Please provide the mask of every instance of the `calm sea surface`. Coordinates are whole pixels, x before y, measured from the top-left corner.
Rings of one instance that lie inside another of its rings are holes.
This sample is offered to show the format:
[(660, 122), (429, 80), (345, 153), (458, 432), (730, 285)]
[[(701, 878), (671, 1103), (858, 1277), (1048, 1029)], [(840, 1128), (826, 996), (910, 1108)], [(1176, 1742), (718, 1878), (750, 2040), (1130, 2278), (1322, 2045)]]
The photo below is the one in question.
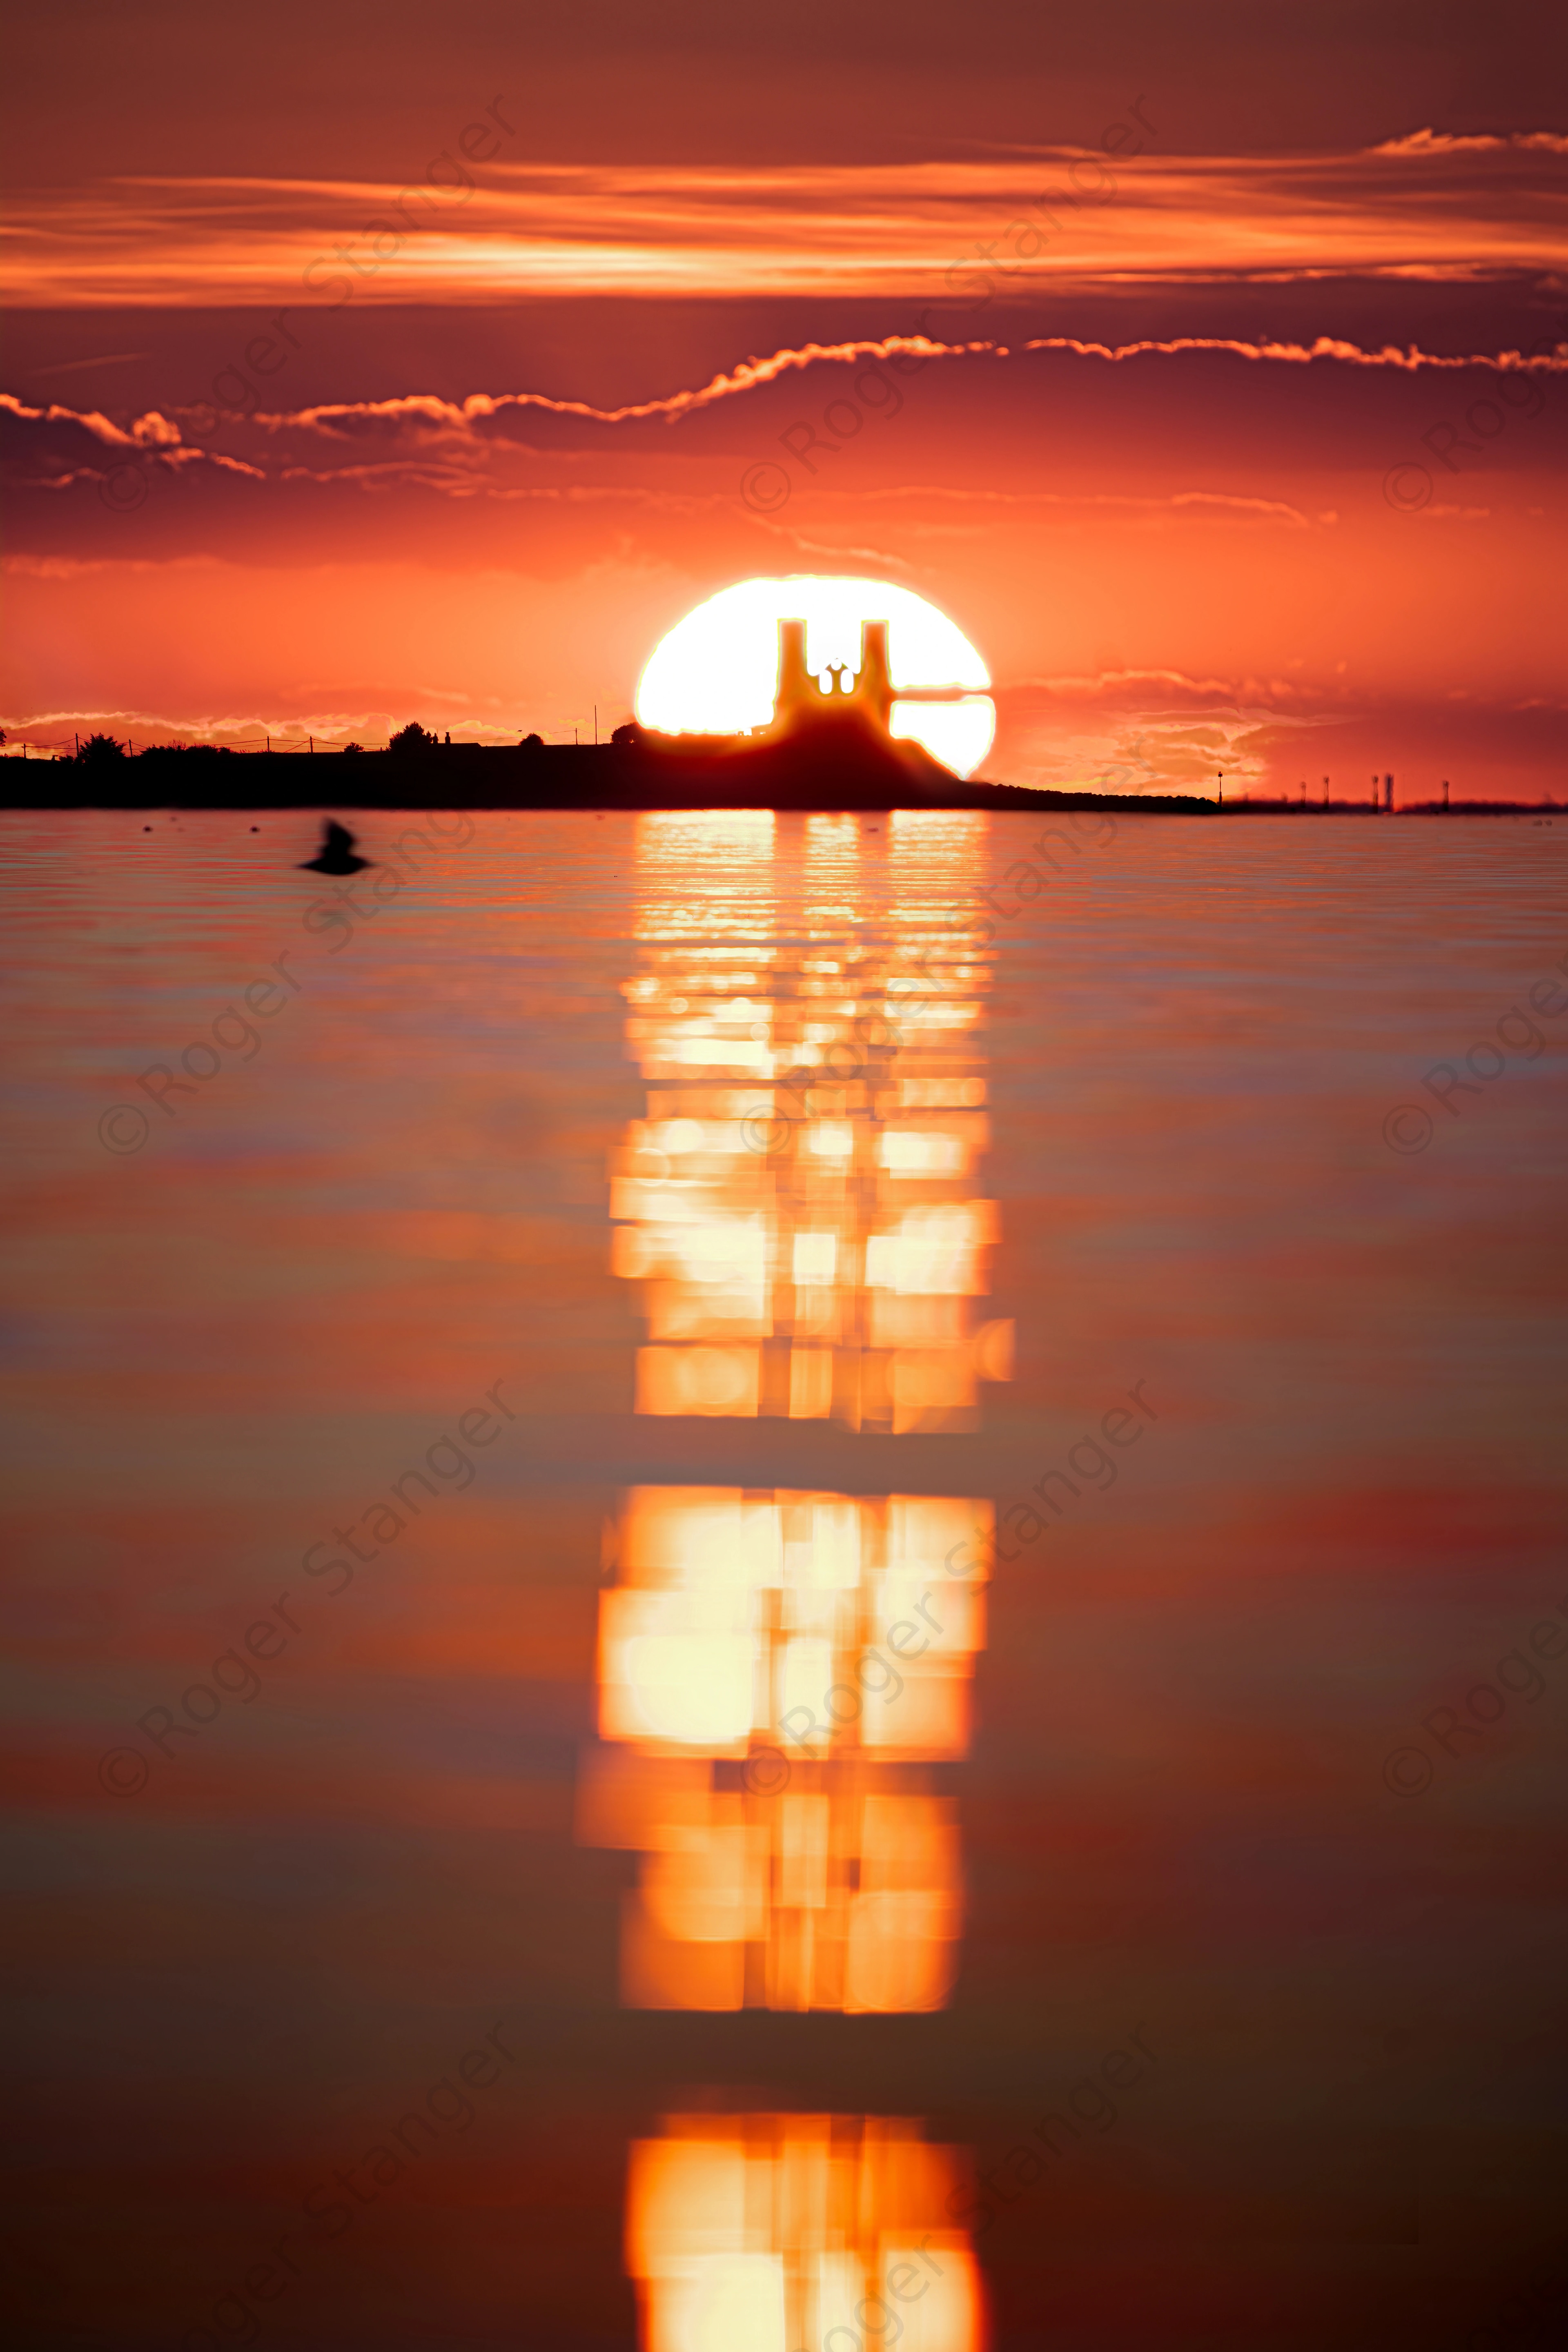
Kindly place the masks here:
[(10, 2095), (7, 2291), (34, 2347), (720, 2352), (1149, 2352), (1510, 2344), (1563, 2231), (1568, 1595), (1562, 1441), (1568, 823), (567, 814), (356, 820), (371, 867), (347, 888), (309, 872), (316, 815), (7, 816), (3, 961), (8, 998), (10, 1974), (23, 2087)]

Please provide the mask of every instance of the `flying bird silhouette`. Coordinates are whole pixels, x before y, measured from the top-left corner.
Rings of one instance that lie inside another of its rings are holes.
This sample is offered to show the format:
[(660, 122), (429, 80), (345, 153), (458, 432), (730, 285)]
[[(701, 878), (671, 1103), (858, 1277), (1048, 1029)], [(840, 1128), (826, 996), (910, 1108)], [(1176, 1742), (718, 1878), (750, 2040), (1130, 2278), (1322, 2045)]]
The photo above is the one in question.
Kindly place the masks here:
[(373, 862), (357, 855), (354, 846), (355, 837), (353, 833), (333, 820), (327, 820), (324, 824), (322, 845), (317, 856), (311, 860), (302, 862), (300, 870), (312, 870), (332, 875), (342, 875), (363, 869)]

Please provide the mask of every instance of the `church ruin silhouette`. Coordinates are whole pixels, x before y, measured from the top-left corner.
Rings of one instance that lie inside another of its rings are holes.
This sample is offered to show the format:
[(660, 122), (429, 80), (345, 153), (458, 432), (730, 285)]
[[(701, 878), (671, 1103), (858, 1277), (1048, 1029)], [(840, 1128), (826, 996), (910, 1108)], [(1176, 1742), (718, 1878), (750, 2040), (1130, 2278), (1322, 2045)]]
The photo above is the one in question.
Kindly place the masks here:
[(824, 727), (868, 732), (889, 740), (890, 713), (895, 697), (889, 675), (887, 621), (877, 620), (862, 622), (860, 660), (852, 676), (844, 663), (828, 665), (822, 675), (831, 682), (825, 687), (807, 667), (805, 620), (797, 618), (778, 621), (778, 683), (772, 724), (763, 731), (765, 739), (779, 740)]

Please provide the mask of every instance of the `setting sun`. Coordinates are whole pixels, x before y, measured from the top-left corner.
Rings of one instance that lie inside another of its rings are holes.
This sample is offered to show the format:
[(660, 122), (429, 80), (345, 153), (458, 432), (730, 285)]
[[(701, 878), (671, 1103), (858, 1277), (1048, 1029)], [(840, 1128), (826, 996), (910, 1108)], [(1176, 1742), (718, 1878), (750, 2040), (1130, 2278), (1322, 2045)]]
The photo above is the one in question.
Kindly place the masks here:
[(778, 686), (778, 622), (805, 619), (807, 668), (831, 689), (830, 671), (840, 669), (843, 688), (860, 662), (862, 624), (887, 621), (892, 684), (910, 694), (894, 700), (888, 726), (892, 736), (915, 740), (952, 772), (967, 778), (981, 762), (994, 740), (994, 712), (986, 665), (963, 633), (933, 604), (910, 590), (875, 580), (801, 575), (738, 583), (696, 608), (661, 640), (638, 682), (635, 707), (639, 722), (665, 733), (736, 733), (769, 725)]

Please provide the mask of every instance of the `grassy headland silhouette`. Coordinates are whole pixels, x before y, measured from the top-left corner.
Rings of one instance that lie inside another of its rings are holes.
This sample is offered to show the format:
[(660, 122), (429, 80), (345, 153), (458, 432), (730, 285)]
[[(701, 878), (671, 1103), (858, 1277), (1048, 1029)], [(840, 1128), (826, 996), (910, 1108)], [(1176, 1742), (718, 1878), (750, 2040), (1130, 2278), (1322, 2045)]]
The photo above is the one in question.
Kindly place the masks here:
[[(806, 669), (804, 620), (779, 624), (779, 682), (773, 718), (765, 728), (736, 735), (665, 735), (632, 723), (616, 729), (608, 744), (547, 744), (532, 734), (515, 746), (454, 745), (411, 723), (381, 752), (350, 746), (327, 772), (310, 754), (274, 751), (265, 761), (209, 747), (149, 747), (132, 759), (110, 738), (93, 736), (74, 759), (48, 766), (48, 804), (109, 807), (215, 806), (246, 808), (333, 805), (351, 808), (647, 809), (729, 807), (811, 811), (1121, 806), (1205, 813), (1208, 803), (1194, 797), (1066, 793), (962, 781), (912, 740), (892, 736), (889, 721), (894, 700), (951, 700), (951, 691), (892, 688), (885, 621), (864, 624), (860, 663), (851, 683), (838, 671), (826, 692)], [(26, 776), (30, 786), (41, 782), (41, 763)]]
[[(1089, 809), (1206, 815), (1393, 814), (1392, 777), (1366, 801), (1330, 801), (1297, 799), (1052, 789), (963, 781), (913, 740), (892, 735), (893, 702), (952, 703), (951, 688), (893, 688), (884, 620), (863, 623), (860, 663), (853, 677), (835, 668), (826, 688), (806, 669), (805, 621), (780, 621), (778, 683), (773, 717), (767, 726), (741, 734), (664, 734), (632, 722), (616, 728), (607, 744), (552, 744), (531, 733), (514, 747), (443, 740), (412, 721), (378, 751), (350, 742), (329, 771), (298, 749), (258, 757), (209, 745), (148, 746), (132, 758), (113, 737), (94, 733), (69, 760), (6, 764), (5, 804), (35, 807), (279, 809), (296, 807), (611, 810), (742, 808), (810, 811)], [(1536, 803), (1447, 800), (1405, 804), (1398, 814), (1527, 814)]]

